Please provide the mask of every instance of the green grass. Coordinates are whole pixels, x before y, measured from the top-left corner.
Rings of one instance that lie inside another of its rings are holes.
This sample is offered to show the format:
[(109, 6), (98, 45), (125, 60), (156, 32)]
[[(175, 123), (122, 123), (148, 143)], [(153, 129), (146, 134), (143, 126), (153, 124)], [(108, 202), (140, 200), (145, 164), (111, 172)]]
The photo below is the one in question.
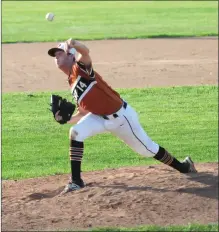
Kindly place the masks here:
[[(201, 87), (180, 87), (119, 90), (122, 95), (136, 110), (139, 114), (140, 121), (150, 137), (173, 153), (177, 158), (182, 159), (188, 154), (192, 155), (193, 159), (197, 162), (217, 161), (218, 145), (218, 104), (217, 100), (218, 88), (215, 86), (203, 86)], [(68, 137), (70, 125), (59, 125), (53, 118), (51, 112), (47, 110), (50, 99), (50, 92), (33, 93), (32, 97), (25, 93), (8, 93), (2, 94), (2, 179), (14, 179), (25, 178), (70, 172), (69, 157), (68, 153), (69, 141)], [(126, 166), (143, 165), (155, 163), (154, 159), (149, 158), (145, 158), (135, 153), (127, 146), (117, 138), (108, 133), (89, 138), (85, 142), (85, 151), (83, 165), (82, 167), (83, 171), (96, 170)], [(55, 92), (70, 100), (71, 96), (69, 92)]]
[(171, 231), (175, 232), (180, 231), (184, 231), (186, 232), (193, 231), (197, 232), (202, 231), (206, 231), (211, 232), (218, 231), (218, 224), (201, 225), (193, 224), (188, 224), (190, 225), (180, 226), (169, 226), (165, 227), (157, 226), (139, 226), (132, 228), (96, 228), (88, 231), (103, 231), (107, 232), (120, 231), (151, 231)]
[[(127, 1), (87, 1), (89, 2), (81, 1), (53, 1), (2, 1), (2, 43), (24, 41), (22, 42), (46, 41), (56, 41), (65, 40), (71, 37), (82, 40), (120, 38), (136, 38), (159, 37), (201, 36), (218, 35), (218, 18), (217, 1)], [(56, 16), (54, 22), (49, 22), (44, 19), (47, 12), (54, 12)]]

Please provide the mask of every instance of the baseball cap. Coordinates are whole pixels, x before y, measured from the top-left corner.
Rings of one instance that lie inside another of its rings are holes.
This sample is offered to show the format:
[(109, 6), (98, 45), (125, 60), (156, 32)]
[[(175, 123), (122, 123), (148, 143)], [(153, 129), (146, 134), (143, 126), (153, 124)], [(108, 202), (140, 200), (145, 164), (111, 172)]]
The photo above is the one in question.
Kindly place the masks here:
[[(65, 45), (65, 43), (61, 43), (56, 47), (52, 48), (48, 50), (48, 54), (53, 57), (55, 57), (55, 52), (60, 51), (64, 51)], [(75, 55), (76, 51), (76, 49), (75, 48), (71, 48), (68, 53), (73, 54)]]

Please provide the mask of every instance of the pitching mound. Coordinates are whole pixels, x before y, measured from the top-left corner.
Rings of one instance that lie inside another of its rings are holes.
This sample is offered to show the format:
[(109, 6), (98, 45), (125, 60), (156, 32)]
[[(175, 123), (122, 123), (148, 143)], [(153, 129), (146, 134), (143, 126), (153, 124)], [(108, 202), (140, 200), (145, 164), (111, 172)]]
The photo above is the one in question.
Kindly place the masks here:
[(82, 228), (87, 228), (101, 226), (132, 226), (144, 224), (171, 225), (175, 224), (202, 223), (209, 223), (217, 222), (218, 202), (218, 167), (217, 163), (207, 163), (196, 165), (199, 173), (186, 175), (181, 174), (170, 168), (163, 165), (159, 165), (135, 167), (130, 167), (83, 173), (83, 177), (88, 186), (81, 190), (60, 196), (59, 194), (68, 180), (68, 175), (60, 175), (34, 179), (29, 179), (17, 181), (3, 181), (3, 196), (2, 200), (3, 208), (3, 230), (22, 230), (26, 231), (33, 230), (60, 230)]

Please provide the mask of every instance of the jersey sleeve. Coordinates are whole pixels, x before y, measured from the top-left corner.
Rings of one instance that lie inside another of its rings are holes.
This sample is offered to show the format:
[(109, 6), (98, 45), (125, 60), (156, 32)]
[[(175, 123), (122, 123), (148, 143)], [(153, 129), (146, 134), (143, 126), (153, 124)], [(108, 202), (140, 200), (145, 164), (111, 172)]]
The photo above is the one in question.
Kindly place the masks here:
[(83, 63), (79, 61), (80, 62), (77, 62), (78, 65), (81, 70), (86, 73), (89, 77), (89, 78), (94, 79), (95, 79), (95, 73), (93, 69), (92, 63), (88, 66), (87, 66)]

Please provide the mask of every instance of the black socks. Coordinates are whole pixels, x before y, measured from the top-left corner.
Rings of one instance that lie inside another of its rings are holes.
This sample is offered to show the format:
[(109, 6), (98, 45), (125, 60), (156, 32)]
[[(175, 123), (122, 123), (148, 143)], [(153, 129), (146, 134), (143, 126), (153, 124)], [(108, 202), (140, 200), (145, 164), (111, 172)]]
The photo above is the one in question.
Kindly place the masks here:
[(71, 167), (72, 181), (76, 183), (81, 181), (81, 163), (83, 155), (84, 146), (83, 142), (79, 142), (74, 140), (71, 140), (70, 143), (70, 157)]
[(188, 166), (184, 163), (182, 163), (179, 161), (169, 153), (162, 147), (159, 147), (159, 151), (158, 152), (153, 158), (154, 158), (159, 161), (167, 165), (168, 165), (182, 173), (187, 173), (188, 171)]

